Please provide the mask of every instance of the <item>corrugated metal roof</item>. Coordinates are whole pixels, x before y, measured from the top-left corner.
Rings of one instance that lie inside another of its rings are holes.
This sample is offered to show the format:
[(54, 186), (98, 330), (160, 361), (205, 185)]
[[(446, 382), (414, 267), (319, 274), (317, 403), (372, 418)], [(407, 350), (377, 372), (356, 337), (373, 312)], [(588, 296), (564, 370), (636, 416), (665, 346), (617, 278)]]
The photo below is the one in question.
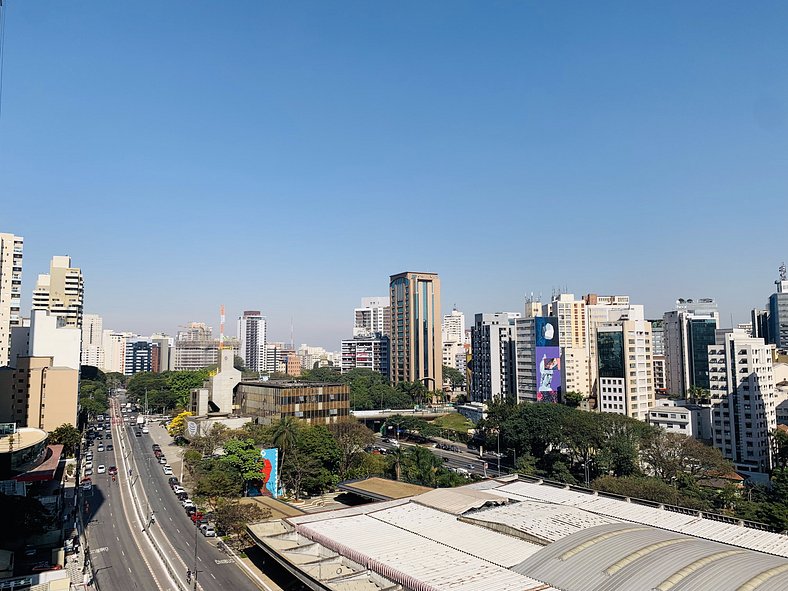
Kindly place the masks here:
[(482, 507), (487, 504), (502, 504), (508, 502), (499, 495), (464, 487), (448, 488), (435, 489), (423, 494), (412, 497), (412, 501), (455, 515), (460, 515), (468, 511)]

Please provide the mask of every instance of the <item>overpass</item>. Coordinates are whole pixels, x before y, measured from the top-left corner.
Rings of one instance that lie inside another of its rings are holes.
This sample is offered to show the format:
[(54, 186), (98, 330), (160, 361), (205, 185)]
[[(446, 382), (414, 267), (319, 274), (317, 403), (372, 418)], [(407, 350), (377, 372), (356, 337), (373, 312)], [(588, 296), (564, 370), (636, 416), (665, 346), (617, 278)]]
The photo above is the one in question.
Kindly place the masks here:
[(456, 409), (452, 406), (442, 406), (438, 407), (430, 407), (415, 409), (388, 409), (359, 411), (351, 410), (350, 414), (362, 422), (374, 431), (379, 431), (383, 423), (389, 418), (396, 415), (409, 416), (420, 418), (426, 420), (432, 420), (440, 416), (451, 413), (455, 413)]

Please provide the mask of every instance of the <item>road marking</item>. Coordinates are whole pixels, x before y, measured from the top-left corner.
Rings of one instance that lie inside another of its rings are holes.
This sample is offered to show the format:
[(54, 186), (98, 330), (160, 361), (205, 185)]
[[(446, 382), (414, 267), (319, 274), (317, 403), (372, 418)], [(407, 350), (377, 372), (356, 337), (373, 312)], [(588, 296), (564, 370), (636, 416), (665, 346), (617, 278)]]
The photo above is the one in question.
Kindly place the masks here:
[(214, 574), (212, 573), (210, 573), (212, 577), (216, 580), (216, 578)]
[(218, 564), (229, 564), (234, 563), (234, 560), (232, 559), (215, 559), (215, 563)]
[(198, 560), (201, 561), (202, 561), (202, 558), (198, 556)]
[(179, 529), (176, 527), (176, 530), (179, 532), (177, 533), (181, 533)]
[(100, 553), (108, 551), (110, 549), (107, 547), (101, 547), (99, 548), (95, 549), (94, 548), (93, 553)]
[(119, 537), (116, 536), (117, 541), (119, 542), (120, 540), (119, 541)]

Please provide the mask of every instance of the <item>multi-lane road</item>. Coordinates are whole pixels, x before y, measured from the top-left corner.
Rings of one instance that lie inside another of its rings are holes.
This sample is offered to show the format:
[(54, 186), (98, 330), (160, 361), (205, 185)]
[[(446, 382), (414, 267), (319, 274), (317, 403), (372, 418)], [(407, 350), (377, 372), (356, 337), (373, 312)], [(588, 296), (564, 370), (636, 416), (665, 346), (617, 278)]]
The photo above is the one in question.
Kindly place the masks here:
[[(150, 433), (136, 437), (136, 427), (123, 422), (119, 400), (111, 399), (112, 440), (102, 440), (115, 446), (112, 451), (97, 452), (99, 440), (93, 444), (93, 490), (82, 494), (89, 505), (85, 519), (92, 570), (98, 590), (190, 590), (219, 591), (224, 589), (272, 591), (254, 573), (243, 569), (233, 557), (218, 549), (216, 539), (205, 538), (194, 525), (171, 490), (162, 469), (152, 454), (152, 443), (159, 443), (166, 453), (171, 452), (170, 439), (161, 427), (149, 424)], [(118, 475), (114, 482), (109, 473), (97, 474), (99, 464), (118, 467)]]

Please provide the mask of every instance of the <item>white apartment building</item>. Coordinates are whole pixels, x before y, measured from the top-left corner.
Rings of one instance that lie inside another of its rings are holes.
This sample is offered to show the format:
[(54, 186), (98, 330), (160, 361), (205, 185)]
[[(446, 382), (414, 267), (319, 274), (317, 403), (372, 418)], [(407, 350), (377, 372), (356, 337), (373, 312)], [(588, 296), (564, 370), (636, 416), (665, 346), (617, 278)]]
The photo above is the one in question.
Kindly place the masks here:
[(711, 397), (714, 404), (713, 417), (713, 443), (725, 457), (733, 462), (737, 471), (745, 473), (756, 480), (767, 480), (772, 466), (772, 458), (769, 433), (776, 428), (776, 407), (777, 397), (773, 369), (773, 356), (775, 345), (765, 343), (763, 339), (749, 337), (745, 331), (734, 329), (716, 330), (716, 344), (708, 346), (708, 363)]
[(0, 367), (9, 365), (11, 346), (11, 327), (22, 326), (22, 320), (20, 314), (23, 251), (24, 238), (8, 233), (0, 233)]
[(72, 266), (70, 256), (54, 256), (51, 261), (49, 274), (39, 274), (33, 293), (32, 310), (48, 310), (51, 314), (65, 318), (65, 326), (81, 328), (83, 320), (84, 287), (81, 269)]
[(382, 334), (390, 336), (390, 300), (389, 296), (377, 296), (375, 297), (366, 297), (362, 298), (360, 307), (354, 309), (354, 321), (353, 336), (368, 336), (376, 334)]
[(341, 368), (342, 374), (357, 368), (369, 369), (381, 373), (387, 377), (389, 373), (389, 339), (384, 334), (366, 337), (362, 336), (341, 341)]
[(36, 357), (52, 357), (52, 367), (62, 367), (80, 370), (80, 348), (81, 332), (78, 328), (67, 326), (63, 317), (52, 315), (46, 310), (32, 310), (30, 321), (25, 321), (22, 326), (14, 327), (12, 331), (13, 339), (13, 357), (10, 361), (11, 367), (16, 367), (16, 358), (25, 356)]
[(88, 365), (100, 368), (104, 366), (104, 352), (102, 347), (103, 333), (103, 322), (102, 317), (96, 314), (83, 314), (82, 331), (81, 360), (82, 365)]
[(466, 338), (465, 317), (463, 313), (453, 308), (451, 313), (443, 316), (442, 325), (442, 361), (443, 365), (460, 370), (458, 364), (458, 360), (462, 354), (462, 361), (461, 365), (465, 365), (464, 360), (467, 342)]
[(697, 437), (695, 426), (696, 421), (692, 410), (686, 407), (678, 406), (674, 400), (661, 399), (656, 402), (655, 406), (648, 410), (647, 422), (652, 425), (657, 426), (668, 432), (675, 433), (692, 437)]
[(251, 371), (262, 372), (266, 370), (265, 361), (265, 356), (267, 337), (267, 319), (258, 311), (244, 311), (238, 320), (238, 338), (240, 342), (239, 354), (244, 361), (244, 366)]
[(103, 365), (97, 366), (106, 373), (114, 372), (119, 373), (125, 373), (125, 361), (126, 339), (138, 336), (132, 333), (119, 333), (109, 329), (102, 331), (102, 348), (104, 352), (104, 360)]

